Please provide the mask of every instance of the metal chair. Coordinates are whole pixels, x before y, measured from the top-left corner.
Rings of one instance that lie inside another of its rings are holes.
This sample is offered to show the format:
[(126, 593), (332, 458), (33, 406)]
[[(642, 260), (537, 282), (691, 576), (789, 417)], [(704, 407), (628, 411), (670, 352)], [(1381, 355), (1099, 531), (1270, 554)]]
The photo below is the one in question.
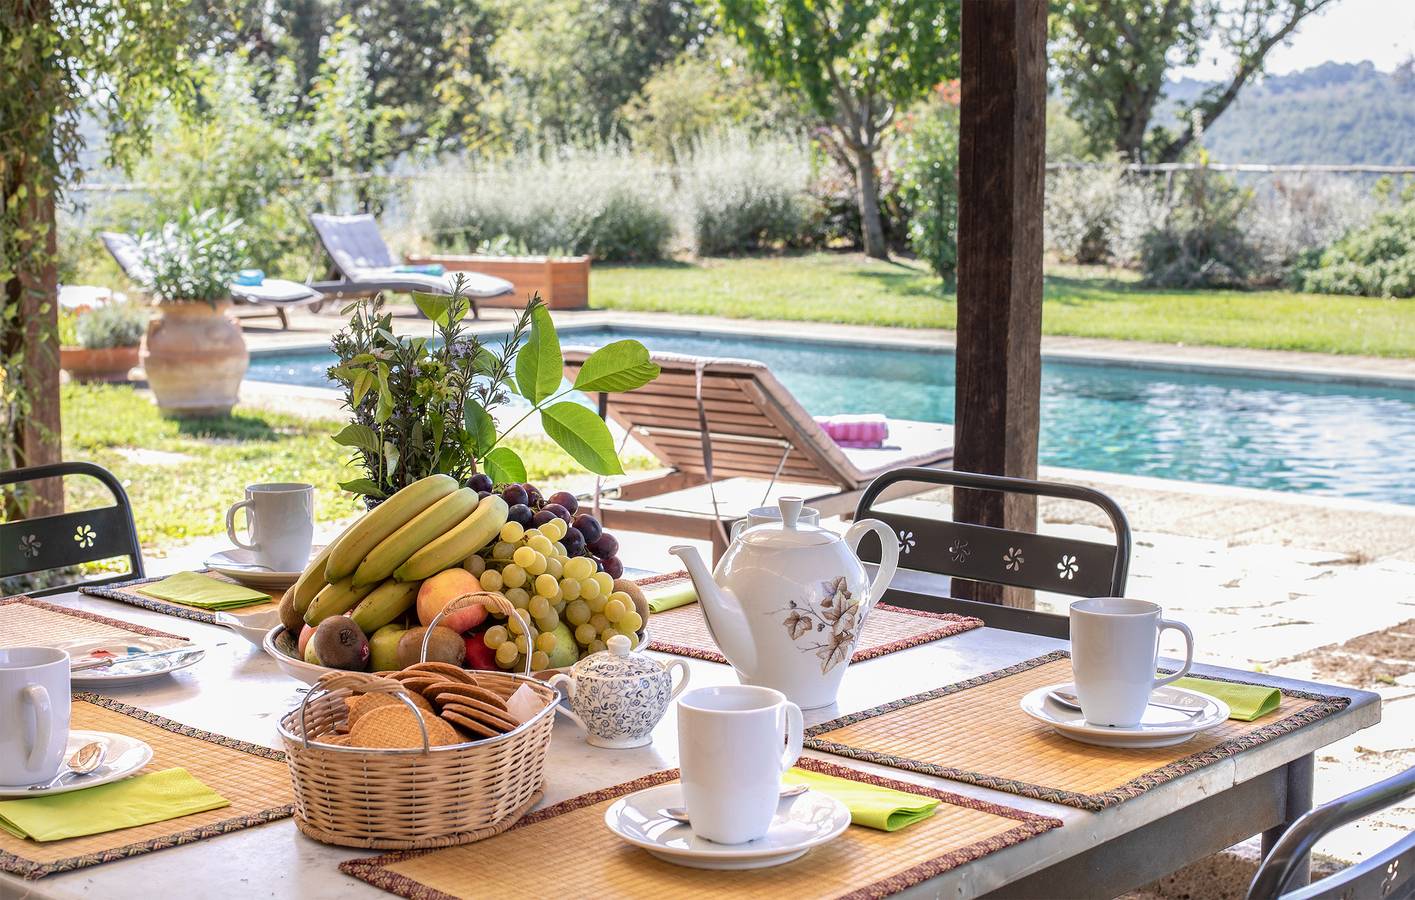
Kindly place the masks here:
[(98, 585), (145, 576), (140, 546), (128, 497), (122, 486), (111, 472), (95, 464), (84, 462), (62, 462), (0, 472), (0, 486), (74, 475), (92, 477), (103, 483), (114, 497), (115, 506), (24, 519), (0, 524), (0, 578), (8, 578), (123, 556), (129, 559), (130, 572), (89, 580), (82, 580), (28, 592), (32, 597), (62, 592), (80, 585)]
[(1415, 767), (1376, 784), (1365, 787), (1307, 812), (1292, 825), (1275, 844), (1257, 871), (1247, 893), (1248, 900), (1377, 900), (1408, 900), (1415, 897), (1415, 832), (1408, 833), (1400, 840), (1363, 861), (1307, 886), (1282, 893), (1293, 876), (1307, 868), (1303, 864), (1314, 845), (1323, 837), (1336, 829), (1415, 795)]
[[(1131, 549), (1131, 535), (1125, 515), (1111, 498), (1096, 490), (1068, 484), (927, 468), (902, 468), (879, 476), (866, 488), (856, 508), (856, 518), (877, 518), (894, 528), (900, 542), (900, 569), (887, 596), (892, 604), (913, 608), (975, 616), (991, 627), (1069, 639), (1069, 619), (1065, 616), (948, 596), (951, 578), (1048, 591), (1082, 597), (1124, 595)], [(921, 517), (874, 508), (876, 503), (903, 493), (918, 493), (900, 486), (921, 483), (1076, 500), (1097, 506), (1107, 515), (1116, 536), (1113, 545)], [(879, 541), (870, 534), (860, 544), (860, 555), (868, 562), (879, 561)]]

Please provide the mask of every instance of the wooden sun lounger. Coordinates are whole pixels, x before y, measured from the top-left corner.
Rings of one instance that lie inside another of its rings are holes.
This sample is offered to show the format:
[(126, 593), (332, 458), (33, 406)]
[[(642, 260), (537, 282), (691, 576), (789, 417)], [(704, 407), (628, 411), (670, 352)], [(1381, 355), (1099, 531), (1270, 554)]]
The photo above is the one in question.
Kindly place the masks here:
[[(953, 455), (953, 430), (949, 425), (889, 419), (889, 437), (881, 449), (840, 448), (763, 363), (752, 361), (655, 353), (652, 358), (663, 370), (658, 379), (640, 389), (622, 394), (597, 395), (601, 414), (621, 426), (671, 471), (620, 484), (613, 496), (599, 499), (600, 514), (606, 527), (713, 541), (714, 557), (725, 550), (729, 526), (751, 509), (785, 496), (799, 496), (825, 516), (851, 514), (862, 490), (879, 474), (903, 466), (950, 466)], [(591, 351), (579, 348), (565, 349), (567, 375), (571, 380)]]

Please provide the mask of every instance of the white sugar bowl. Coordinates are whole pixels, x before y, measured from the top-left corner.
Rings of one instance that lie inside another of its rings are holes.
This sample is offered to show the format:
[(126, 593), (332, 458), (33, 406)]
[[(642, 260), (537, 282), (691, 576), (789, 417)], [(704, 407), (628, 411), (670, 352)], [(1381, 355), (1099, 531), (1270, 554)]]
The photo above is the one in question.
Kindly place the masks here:
[[(623, 749), (645, 746), (651, 742), (651, 732), (689, 681), (689, 669), (682, 659), (663, 664), (645, 654), (633, 652), (628, 636), (615, 635), (608, 641), (607, 651), (589, 655), (575, 663), (568, 674), (556, 674), (547, 683), (559, 691), (562, 684), (571, 707), (560, 704), (558, 710), (584, 729), (588, 743), (597, 747)], [(675, 667), (681, 674), (677, 687), (673, 686), (672, 671)]]

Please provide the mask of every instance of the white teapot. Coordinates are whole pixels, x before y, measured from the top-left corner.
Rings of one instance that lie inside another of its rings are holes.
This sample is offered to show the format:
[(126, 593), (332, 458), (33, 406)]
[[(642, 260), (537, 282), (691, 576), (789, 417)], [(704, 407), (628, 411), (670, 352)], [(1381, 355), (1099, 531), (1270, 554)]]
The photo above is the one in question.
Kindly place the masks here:
[[(781, 521), (751, 527), (737, 535), (711, 574), (695, 548), (680, 545), (669, 549), (683, 561), (694, 584), (709, 631), (743, 683), (776, 688), (803, 709), (832, 705), (857, 643), (866, 616), (886, 590), (897, 568), (899, 547), (893, 531), (880, 520), (857, 520), (842, 537), (825, 528), (798, 522), (803, 500), (785, 497), (780, 501)], [(861, 537), (873, 530), (881, 540), (882, 560), (872, 583), (856, 551)]]

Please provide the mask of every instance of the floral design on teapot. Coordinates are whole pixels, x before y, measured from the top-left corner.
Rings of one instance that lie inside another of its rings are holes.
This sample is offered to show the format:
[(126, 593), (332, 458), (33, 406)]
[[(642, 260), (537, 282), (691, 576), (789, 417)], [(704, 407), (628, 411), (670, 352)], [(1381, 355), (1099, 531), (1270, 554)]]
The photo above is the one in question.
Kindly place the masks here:
[(821, 597), (812, 603), (799, 603), (794, 600), (776, 613), (786, 613), (782, 623), (793, 640), (798, 640), (808, 635), (820, 635), (819, 639), (800, 648), (813, 653), (821, 660), (821, 672), (826, 673), (848, 659), (858, 634), (859, 616), (859, 603), (848, 588), (847, 579), (843, 576), (821, 583)]

